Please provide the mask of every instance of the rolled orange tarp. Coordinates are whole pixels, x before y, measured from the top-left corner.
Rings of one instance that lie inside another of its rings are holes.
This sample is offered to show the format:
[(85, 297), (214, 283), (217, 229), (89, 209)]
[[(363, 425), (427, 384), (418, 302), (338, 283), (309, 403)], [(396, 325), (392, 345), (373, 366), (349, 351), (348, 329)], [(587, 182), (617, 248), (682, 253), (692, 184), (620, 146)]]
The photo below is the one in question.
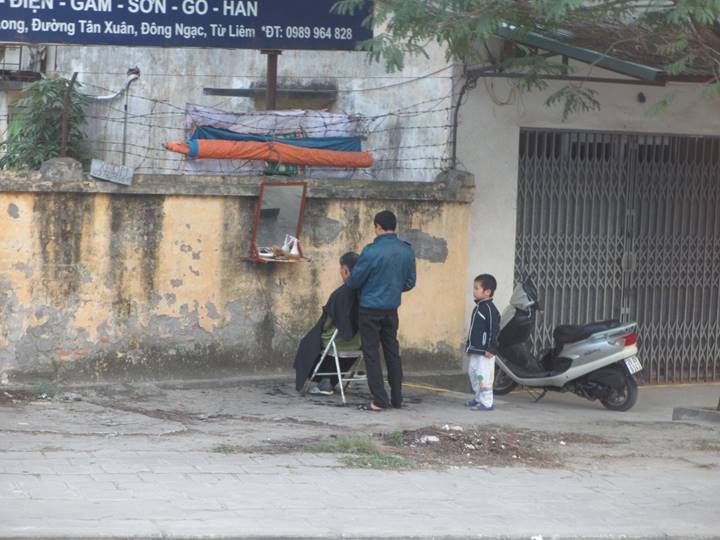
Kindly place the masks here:
[(237, 141), (206, 139), (195, 139), (188, 142), (178, 141), (166, 143), (165, 147), (169, 150), (187, 155), (192, 158), (219, 159), (239, 159), (273, 161), (285, 164), (325, 167), (356, 168), (367, 168), (373, 165), (373, 157), (367, 152), (349, 152), (300, 147), (282, 143), (272, 142)]

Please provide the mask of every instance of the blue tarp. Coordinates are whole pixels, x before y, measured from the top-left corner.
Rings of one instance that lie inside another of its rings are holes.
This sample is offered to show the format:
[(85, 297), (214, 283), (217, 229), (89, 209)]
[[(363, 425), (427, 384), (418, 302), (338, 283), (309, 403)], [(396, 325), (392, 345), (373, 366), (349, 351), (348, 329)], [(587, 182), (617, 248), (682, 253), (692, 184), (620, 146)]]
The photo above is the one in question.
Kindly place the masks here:
[(239, 141), (272, 142), (282, 143), (307, 148), (323, 149), (336, 151), (357, 152), (361, 152), (361, 138), (356, 136), (352, 137), (319, 137), (297, 138), (277, 137), (266, 135), (244, 134), (225, 129), (206, 126), (202, 126), (196, 128), (187, 142), (191, 144), (193, 140), (203, 139), (208, 140), (228, 140)]

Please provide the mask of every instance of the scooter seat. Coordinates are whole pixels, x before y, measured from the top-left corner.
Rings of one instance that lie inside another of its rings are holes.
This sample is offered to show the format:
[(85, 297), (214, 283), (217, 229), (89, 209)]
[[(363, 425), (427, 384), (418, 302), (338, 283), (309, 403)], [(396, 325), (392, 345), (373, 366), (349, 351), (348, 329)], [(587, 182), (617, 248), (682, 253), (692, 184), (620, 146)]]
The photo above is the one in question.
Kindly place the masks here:
[(586, 339), (593, 334), (619, 326), (623, 323), (619, 321), (615, 320), (605, 320), (582, 325), (561, 325), (555, 328), (553, 332), (553, 338), (556, 346), (579, 341)]

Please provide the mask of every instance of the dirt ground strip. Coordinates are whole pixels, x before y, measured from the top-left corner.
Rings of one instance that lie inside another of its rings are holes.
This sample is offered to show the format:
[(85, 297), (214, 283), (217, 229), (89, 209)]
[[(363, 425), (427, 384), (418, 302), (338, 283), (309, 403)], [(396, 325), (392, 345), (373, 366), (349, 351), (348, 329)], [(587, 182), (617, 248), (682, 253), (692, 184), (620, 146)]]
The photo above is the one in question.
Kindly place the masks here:
[[(513, 428), (501, 425), (490, 425), (479, 428), (465, 428), (461, 426), (445, 424), (441, 426), (430, 426), (417, 429), (378, 433), (372, 434), (370, 443), (375, 444), (373, 452), (381, 456), (391, 456), (403, 458), (402, 464), (397, 467), (436, 468), (468, 466), (475, 467), (500, 467), (527, 466), (539, 468), (560, 468), (566, 465), (557, 452), (558, 447), (565, 447), (569, 445), (588, 445), (613, 446), (618, 442), (599, 436), (575, 433), (552, 433)], [(248, 447), (218, 446), (215, 451), (227, 453), (262, 453), (279, 454), (303, 452), (313, 453), (318, 439), (303, 441), (291, 441), (273, 442), (267, 445)], [(332, 435), (324, 441), (331, 449), (336, 442), (339, 447), (350, 446), (346, 453), (354, 454), (352, 441), (344, 441), (345, 436)], [(321, 450), (327, 452), (345, 453), (339, 448), (335, 450)]]
[[(407, 457), (424, 466), (529, 466), (541, 468), (552, 468), (564, 465), (554, 450), (559, 445), (563, 446), (574, 443), (610, 445), (615, 443), (601, 437), (571, 433), (557, 434), (535, 431), (514, 429), (506, 426), (496, 425), (472, 429), (464, 429), (460, 426), (444, 425), (440, 427), (430, 427), (402, 432), (402, 443), (398, 449)], [(397, 442), (399, 436), (392, 434), (381, 437), (388, 446)]]

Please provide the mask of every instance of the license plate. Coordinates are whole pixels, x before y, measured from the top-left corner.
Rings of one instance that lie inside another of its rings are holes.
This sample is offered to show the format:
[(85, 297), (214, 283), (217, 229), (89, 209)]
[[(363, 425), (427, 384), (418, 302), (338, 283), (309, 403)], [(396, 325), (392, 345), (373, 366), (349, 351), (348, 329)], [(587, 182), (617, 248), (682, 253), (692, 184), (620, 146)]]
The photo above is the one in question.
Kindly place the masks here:
[(625, 363), (630, 373), (633, 374), (642, 370), (642, 365), (637, 357), (630, 357), (625, 359)]

